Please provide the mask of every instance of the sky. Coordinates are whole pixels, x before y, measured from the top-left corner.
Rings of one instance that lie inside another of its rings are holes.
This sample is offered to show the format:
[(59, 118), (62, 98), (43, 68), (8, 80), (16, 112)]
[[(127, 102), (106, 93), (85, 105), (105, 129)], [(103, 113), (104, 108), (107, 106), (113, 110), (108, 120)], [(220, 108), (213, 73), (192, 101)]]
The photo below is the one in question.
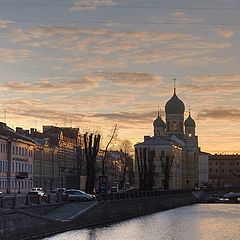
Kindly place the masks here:
[(82, 132), (88, 129), (99, 129), (103, 132), (107, 132), (117, 124), (120, 139), (128, 139), (134, 144), (143, 140), (144, 135), (153, 135), (153, 122), (157, 116), (158, 105), (163, 119), (165, 119), (164, 106), (173, 94), (173, 78), (176, 78), (177, 95), (185, 104), (187, 118), (190, 105), (192, 116), (196, 123), (196, 129), (201, 150), (212, 153), (239, 153), (240, 133), (240, 47), (240, 0), (147, 0), (24, 0), (0, 0), (0, 121), (6, 121), (10, 127), (37, 128), (40, 132), (43, 125), (51, 125), (79, 127)]

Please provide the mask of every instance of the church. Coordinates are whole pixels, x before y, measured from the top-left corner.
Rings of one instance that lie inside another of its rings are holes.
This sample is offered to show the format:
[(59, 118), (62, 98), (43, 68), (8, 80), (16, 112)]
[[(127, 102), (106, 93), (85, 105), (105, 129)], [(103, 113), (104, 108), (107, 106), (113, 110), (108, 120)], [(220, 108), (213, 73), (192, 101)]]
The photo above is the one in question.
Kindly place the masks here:
[[(195, 133), (196, 125), (189, 110), (188, 117), (184, 120), (185, 106), (182, 100), (177, 95), (175, 85), (174, 88), (174, 92), (172, 97), (165, 105), (165, 114), (166, 118), (164, 122), (159, 112), (153, 123), (154, 130), (154, 134), (152, 137), (148, 136), (144, 136), (144, 141), (135, 145), (135, 162), (136, 186), (139, 187), (141, 181), (138, 175), (144, 175), (141, 171), (141, 162), (143, 162), (143, 151), (154, 152), (152, 159), (151, 167), (153, 172), (152, 175), (152, 189), (159, 189), (166, 185), (166, 171), (165, 166), (169, 167), (168, 185), (167, 189), (191, 189), (199, 185), (199, 163), (200, 149), (198, 146), (198, 138)], [(145, 165), (147, 165), (148, 161), (145, 161)], [(172, 162), (169, 164), (169, 160)]]

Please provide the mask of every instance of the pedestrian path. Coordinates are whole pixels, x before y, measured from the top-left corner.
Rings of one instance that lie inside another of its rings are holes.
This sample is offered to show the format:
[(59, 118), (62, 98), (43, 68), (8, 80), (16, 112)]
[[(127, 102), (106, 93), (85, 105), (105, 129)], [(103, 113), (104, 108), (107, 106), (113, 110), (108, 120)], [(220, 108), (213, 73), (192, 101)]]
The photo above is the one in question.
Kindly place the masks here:
[(67, 203), (63, 205), (58, 208), (51, 211), (43, 215), (43, 216), (54, 219), (59, 220), (67, 220), (71, 218), (73, 216), (87, 208), (94, 204), (97, 201), (91, 201), (87, 202), (73, 202)]

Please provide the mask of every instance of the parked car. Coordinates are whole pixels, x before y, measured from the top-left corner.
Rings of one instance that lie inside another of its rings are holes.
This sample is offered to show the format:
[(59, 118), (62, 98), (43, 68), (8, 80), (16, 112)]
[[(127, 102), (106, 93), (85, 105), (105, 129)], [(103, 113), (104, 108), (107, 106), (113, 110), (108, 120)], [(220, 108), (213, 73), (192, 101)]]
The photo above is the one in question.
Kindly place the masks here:
[(96, 198), (95, 195), (85, 193), (85, 192), (75, 189), (68, 189), (63, 192), (61, 196), (62, 196), (62, 200), (66, 200), (68, 199), (70, 201), (90, 201), (95, 199)]
[(220, 203), (221, 202), (220, 198), (218, 194), (213, 194), (213, 195), (206, 197), (205, 202), (208, 203)]
[(31, 203), (37, 203), (39, 197), (40, 199), (40, 201), (46, 201), (47, 199), (47, 198), (46, 194), (42, 191), (31, 191), (27, 193), (27, 196), (29, 196), (29, 199)]
[(52, 192), (50, 193), (55, 194), (61, 194), (67, 189), (63, 188), (57, 188), (50, 191)]
[(42, 191), (44, 190), (40, 187), (36, 187), (31, 189), (33, 190), (31, 191)]

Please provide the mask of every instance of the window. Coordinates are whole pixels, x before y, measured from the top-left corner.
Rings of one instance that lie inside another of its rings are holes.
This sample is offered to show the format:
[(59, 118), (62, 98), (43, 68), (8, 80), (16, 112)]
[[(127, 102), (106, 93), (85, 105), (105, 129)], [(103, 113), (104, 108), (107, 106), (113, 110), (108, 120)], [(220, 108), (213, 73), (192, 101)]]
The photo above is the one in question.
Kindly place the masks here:
[(21, 155), (21, 147), (19, 147), (19, 155)]
[(230, 165), (233, 163), (229, 162), (229, 166)]
[(239, 169), (237, 169), (236, 172), (239, 173)]
[(218, 165), (218, 162), (215, 162), (215, 165)]
[(239, 162), (235, 163), (238, 165), (239, 165)]
[(15, 146), (13, 146), (13, 154), (15, 154)]
[(18, 147), (16, 145), (16, 154), (18, 154)]
[(229, 169), (229, 173), (233, 172), (231, 171), (233, 170)]
[(224, 173), (224, 169), (222, 169), (222, 173)]
[(212, 164), (210, 161), (209, 165), (211, 166)]
[(216, 173), (218, 173), (218, 169), (216, 169)]
[(177, 125), (175, 121), (173, 123), (173, 131), (176, 132), (177, 130)]
[(212, 169), (210, 167), (210, 172), (212, 172)]
[(192, 137), (192, 135), (191, 130), (190, 132), (189, 130), (188, 137)]
[(3, 144), (3, 151), (5, 154), (5, 144)]
[(167, 121), (167, 131), (169, 131), (169, 121)]
[(8, 161), (6, 161), (6, 167), (5, 171), (8, 172)]
[(15, 163), (14, 161), (12, 164), (12, 171), (14, 174), (14, 169)]
[(1, 143), (1, 153), (3, 151), (3, 147)]

